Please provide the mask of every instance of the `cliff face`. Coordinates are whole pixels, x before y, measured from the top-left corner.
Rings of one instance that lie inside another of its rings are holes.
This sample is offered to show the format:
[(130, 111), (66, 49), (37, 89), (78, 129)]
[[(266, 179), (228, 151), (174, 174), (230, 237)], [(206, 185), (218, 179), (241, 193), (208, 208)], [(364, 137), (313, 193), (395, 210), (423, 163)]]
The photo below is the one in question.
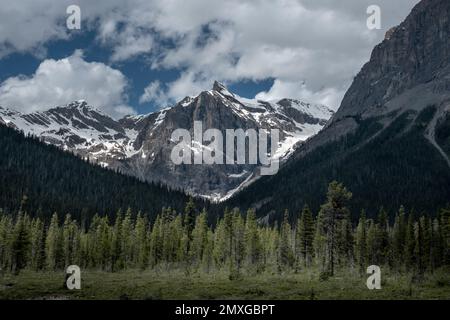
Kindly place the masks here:
[[(328, 183), (334, 180), (342, 182), (354, 193), (353, 201), (356, 211), (364, 209), (373, 216), (381, 205), (392, 213), (402, 205), (411, 209), (433, 212), (447, 204), (450, 191), (450, 0), (422, 0), (401, 24), (388, 32), (385, 40), (374, 48), (369, 62), (364, 65), (346, 94), (339, 109), (323, 130), (300, 147), (276, 176), (264, 178), (250, 186), (228, 202), (227, 206), (256, 207), (260, 215), (283, 213), (285, 208), (292, 212), (299, 212), (306, 203), (317, 211), (323, 201)], [(272, 190), (276, 190), (275, 197)]]
[(370, 61), (365, 65), (357, 76), (344, 98), (340, 108), (334, 117), (333, 122), (341, 121), (344, 117), (362, 115), (370, 110), (382, 108), (392, 99), (417, 86), (430, 84), (429, 89), (432, 94), (446, 94), (450, 89), (450, 0), (423, 0), (415, 7), (405, 21), (389, 32), (389, 36), (373, 50)]

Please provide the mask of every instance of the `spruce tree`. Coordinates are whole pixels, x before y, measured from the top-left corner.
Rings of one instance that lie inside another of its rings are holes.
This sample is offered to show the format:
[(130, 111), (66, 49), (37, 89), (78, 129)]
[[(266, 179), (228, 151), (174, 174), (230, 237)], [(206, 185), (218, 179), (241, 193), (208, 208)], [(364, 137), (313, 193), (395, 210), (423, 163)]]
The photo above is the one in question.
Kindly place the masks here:
[(44, 225), (40, 218), (34, 218), (31, 224), (31, 240), (30, 265), (33, 270), (38, 271), (45, 267), (45, 242), (44, 229)]
[(279, 271), (283, 271), (292, 267), (294, 262), (294, 257), (292, 245), (292, 231), (291, 226), (289, 222), (289, 215), (286, 209), (284, 216), (281, 226), (280, 231), (279, 254)]
[(401, 206), (395, 218), (393, 230), (392, 256), (391, 258), (394, 266), (397, 270), (399, 270), (404, 261), (405, 248), (406, 234), (406, 220), (405, 207)]
[(314, 222), (311, 210), (309, 209), (308, 205), (305, 205), (302, 211), (297, 223), (296, 236), (296, 256), (298, 261), (305, 267), (311, 266), (312, 259), (314, 252), (313, 245), (315, 229)]
[(322, 205), (320, 210), (321, 212), (323, 226), (326, 237), (327, 263), (327, 268), (329, 275), (333, 276), (335, 270), (337, 243), (337, 235), (340, 222), (348, 216), (349, 210), (347, 207), (348, 203), (352, 196), (352, 194), (341, 184), (335, 181), (330, 183), (327, 194), (327, 199), (326, 203)]
[(447, 209), (442, 209), (440, 212), (440, 227), (442, 243), (443, 253), (443, 264), (447, 266), (450, 266), (450, 208), (445, 208)]
[(256, 214), (254, 210), (250, 209), (247, 212), (245, 227), (245, 245), (246, 263), (249, 270), (254, 271), (261, 271), (260, 262), (262, 251), (259, 234), (258, 226), (256, 218)]
[(62, 247), (61, 234), (58, 221), (58, 216), (55, 212), (51, 219), (50, 225), (49, 225), (47, 233), (45, 246), (46, 250), (46, 265), (49, 270), (55, 270), (61, 266), (62, 258)]
[(208, 237), (207, 214), (205, 209), (196, 218), (195, 226), (192, 232), (192, 238), (191, 255), (194, 263), (198, 268), (203, 261), (203, 257), (206, 245), (207, 245)]
[(414, 216), (413, 212), (411, 212), (408, 217), (407, 226), (406, 225), (405, 245), (405, 249), (404, 258), (405, 262), (406, 270), (410, 270), (415, 264), (415, 244), (416, 240), (415, 239), (414, 220)]
[(134, 233), (134, 238), (133, 240), (135, 244), (134, 249), (135, 247), (135, 252), (134, 257), (135, 255), (137, 264), (138, 268), (142, 269), (142, 270), (146, 268), (148, 261), (147, 233), (147, 221), (139, 211), (136, 221)]
[(31, 242), (29, 224), (29, 220), (28, 216), (24, 215), (23, 213), (19, 212), (13, 232), (12, 245), (12, 266), (11, 271), (16, 274), (26, 267), (29, 259), (29, 251), (31, 246)]
[(389, 240), (389, 226), (388, 215), (385, 209), (382, 207), (379, 212), (377, 219), (377, 226), (378, 236), (377, 234), (378, 250), (377, 255), (379, 263), (383, 265), (387, 263), (389, 258), (390, 245)]
[(365, 273), (367, 265), (367, 231), (366, 214), (364, 210), (362, 210), (359, 221), (356, 231), (356, 235), (355, 254), (360, 273)]

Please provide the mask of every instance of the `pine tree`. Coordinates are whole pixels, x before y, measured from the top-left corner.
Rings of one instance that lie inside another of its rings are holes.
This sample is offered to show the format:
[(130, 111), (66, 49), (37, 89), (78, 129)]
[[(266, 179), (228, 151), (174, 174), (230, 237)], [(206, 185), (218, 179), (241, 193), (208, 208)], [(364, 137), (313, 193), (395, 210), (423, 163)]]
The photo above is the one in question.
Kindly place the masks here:
[(289, 215), (287, 211), (285, 211), (283, 221), (281, 225), (280, 232), (279, 255), (279, 270), (282, 271), (292, 267), (294, 262), (294, 256), (292, 248), (292, 231), (291, 226), (289, 222)]
[(62, 232), (63, 246), (63, 254), (64, 266), (66, 267), (70, 265), (74, 264), (76, 255), (77, 256), (79, 248), (78, 249), (79, 244), (77, 242), (77, 234), (79, 233), (78, 226), (75, 221), (73, 221), (70, 214), (67, 214), (63, 226)]
[(369, 265), (378, 265), (379, 263), (379, 255), (378, 257), (379, 248), (378, 233), (377, 226), (371, 218), (369, 221), (369, 225), (367, 231), (367, 256), (368, 260), (367, 261)]
[(192, 239), (191, 254), (194, 264), (199, 267), (203, 259), (205, 248), (207, 244), (208, 236), (207, 215), (206, 210), (203, 210), (201, 214), (197, 216), (194, 228), (192, 232)]
[(122, 237), (121, 246), (122, 258), (125, 268), (129, 267), (133, 260), (133, 225), (131, 208), (128, 209), (122, 222)]
[(46, 254), (46, 265), (49, 270), (55, 270), (61, 266), (62, 258), (62, 245), (60, 228), (59, 227), (58, 216), (55, 212), (53, 215), (47, 232), (45, 248)]
[(259, 234), (258, 226), (256, 218), (256, 214), (254, 210), (250, 209), (247, 213), (245, 225), (245, 248), (246, 260), (247, 268), (252, 271), (261, 271), (260, 262), (262, 251)]
[(361, 213), (358, 225), (356, 231), (356, 237), (355, 254), (360, 273), (365, 273), (367, 265), (367, 231), (366, 214), (364, 210)]
[(12, 259), (12, 235), (11, 230), (13, 230), (14, 226), (11, 216), (2, 215), (4, 216), (0, 216), (0, 271), (5, 271), (11, 269)]
[(432, 235), (433, 237), (432, 228), (432, 222), (430, 217), (428, 216), (423, 216), (420, 221), (422, 225), (424, 235), (423, 240), (423, 245), (422, 243), (423, 249), (423, 263), (425, 270), (427, 270), (431, 267), (432, 251)]
[(314, 253), (313, 244), (315, 229), (313, 217), (311, 211), (307, 205), (305, 205), (302, 211), (297, 223), (296, 236), (296, 254), (297, 260), (302, 262), (303, 266), (306, 267), (310, 266)]
[(349, 215), (349, 210), (346, 206), (353, 195), (341, 184), (335, 181), (330, 183), (327, 194), (327, 202), (321, 206), (321, 214), (323, 218), (323, 226), (325, 230), (326, 237), (327, 257), (327, 268), (330, 275), (334, 275), (336, 259), (337, 237), (338, 228), (341, 221)]
[(408, 217), (407, 226), (406, 225), (405, 246), (404, 245), (405, 249), (404, 257), (405, 263), (407, 270), (412, 267), (414, 266), (415, 262), (415, 241), (414, 220), (414, 216), (412, 212), (411, 212)]
[(377, 229), (378, 233), (377, 238), (378, 246), (377, 259), (379, 262), (379, 264), (385, 264), (388, 262), (390, 246), (389, 241), (389, 224), (387, 212), (382, 208), (381, 208), (378, 215), (377, 220)]
[(29, 220), (28, 216), (24, 215), (23, 213), (19, 212), (13, 232), (12, 247), (12, 266), (11, 271), (16, 274), (26, 267), (28, 262), (29, 256), (29, 251), (31, 246), (31, 242), (29, 226)]
[(116, 215), (115, 222), (113, 229), (112, 242), (111, 248), (112, 266), (112, 272), (120, 270), (124, 268), (123, 254), (122, 247), (122, 212), (123, 211), (119, 210)]
[(449, 267), (450, 263), (450, 208), (445, 208), (447, 209), (442, 209), (440, 212), (440, 227), (442, 243), (443, 253), (443, 264)]
[(150, 264), (153, 269), (156, 266), (160, 263), (162, 259), (163, 239), (161, 231), (163, 224), (161, 217), (162, 216), (157, 216), (157, 217), (153, 225), (152, 230), (150, 236)]
[(431, 230), (432, 233), (431, 238), (431, 257), (430, 266), (432, 271), (433, 271), (441, 266), (442, 266), (443, 258), (443, 247), (441, 235), (441, 230), (439, 222), (439, 218), (435, 218), (432, 223)]
[(391, 259), (396, 269), (399, 270), (401, 265), (404, 261), (405, 248), (406, 234), (406, 218), (405, 209), (402, 205), (396, 215), (393, 230), (393, 235), (392, 252)]
[(414, 224), (416, 238), (415, 236), (414, 255), (415, 256), (417, 269), (420, 274), (423, 274), (425, 270), (424, 259), (424, 234), (423, 225), (420, 220)]
[(219, 269), (223, 268), (226, 264), (227, 260), (230, 256), (229, 251), (229, 241), (227, 233), (227, 229), (225, 225), (224, 219), (217, 220), (216, 227), (214, 233), (214, 240), (213, 251), (214, 263)]
[(139, 211), (136, 221), (134, 233), (134, 238), (133, 240), (135, 244), (134, 249), (135, 247), (135, 252), (134, 256), (136, 257), (137, 266), (141, 269), (145, 269), (147, 265), (148, 261), (147, 235), (147, 221)]
[(38, 271), (44, 268), (45, 264), (45, 246), (44, 225), (40, 218), (34, 218), (31, 224), (31, 240), (30, 265), (33, 270)]
[(233, 271), (237, 273), (231, 276), (240, 276), (242, 265), (245, 258), (245, 224), (243, 219), (239, 210), (235, 209), (233, 213), (232, 231), (233, 235), (232, 255), (233, 263)]

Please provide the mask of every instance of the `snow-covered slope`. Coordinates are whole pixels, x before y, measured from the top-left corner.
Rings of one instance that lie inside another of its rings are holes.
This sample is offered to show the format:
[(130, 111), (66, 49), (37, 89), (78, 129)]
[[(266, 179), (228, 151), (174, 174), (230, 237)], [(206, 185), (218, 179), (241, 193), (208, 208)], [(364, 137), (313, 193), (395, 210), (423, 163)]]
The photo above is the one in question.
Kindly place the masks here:
[(158, 181), (175, 188), (181, 188), (191, 193), (204, 196), (214, 200), (220, 200), (229, 196), (255, 179), (258, 166), (252, 165), (175, 166), (170, 160), (170, 154), (175, 142), (171, 141), (171, 134), (175, 129), (182, 128), (192, 131), (194, 121), (203, 121), (204, 129), (215, 128), (225, 132), (226, 129), (280, 129), (280, 141), (275, 157), (280, 159), (282, 164), (292, 154), (298, 144), (316, 134), (321, 130), (334, 113), (329, 108), (292, 99), (284, 99), (276, 101), (261, 101), (242, 98), (232, 93), (223, 85), (216, 82), (211, 90), (203, 92), (194, 97), (187, 97), (172, 107), (148, 115), (128, 116), (119, 120), (115, 120), (92, 107), (85, 101), (76, 101), (68, 105), (56, 107), (44, 112), (26, 114), (0, 107), (0, 122), (29, 134), (40, 137), (43, 141), (74, 152), (79, 155), (103, 166), (113, 168), (148, 181)]

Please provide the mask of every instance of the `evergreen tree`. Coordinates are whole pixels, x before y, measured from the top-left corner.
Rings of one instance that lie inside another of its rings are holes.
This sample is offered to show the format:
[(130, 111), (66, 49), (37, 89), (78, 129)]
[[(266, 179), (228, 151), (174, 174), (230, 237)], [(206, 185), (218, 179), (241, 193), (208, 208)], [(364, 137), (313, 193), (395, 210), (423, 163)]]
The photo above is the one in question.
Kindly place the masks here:
[(141, 269), (145, 269), (147, 265), (148, 261), (147, 233), (147, 220), (143, 217), (141, 213), (139, 213), (136, 219), (134, 234), (135, 252), (134, 256), (136, 257), (137, 262), (137, 266)]
[(369, 221), (369, 225), (367, 231), (367, 259), (368, 265), (378, 265), (379, 263), (379, 254), (378, 256), (379, 251), (378, 230), (377, 226), (371, 218)]
[(13, 232), (12, 245), (12, 266), (11, 270), (16, 274), (26, 267), (28, 262), (29, 256), (29, 251), (31, 244), (30, 232), (29, 227), (29, 217), (19, 212)]
[(208, 237), (207, 214), (204, 209), (201, 214), (197, 216), (194, 228), (192, 232), (192, 239), (191, 254), (193, 261), (198, 267), (202, 262), (205, 249), (207, 245)]
[(292, 231), (291, 226), (289, 222), (289, 215), (287, 211), (285, 211), (284, 218), (280, 230), (279, 256), (279, 270), (282, 271), (293, 266), (294, 260), (294, 256), (292, 248)]
[(405, 248), (406, 234), (406, 218), (405, 209), (402, 205), (396, 215), (393, 229), (392, 244), (392, 256), (391, 258), (396, 269), (399, 270), (404, 261)]
[(62, 232), (63, 246), (63, 254), (64, 266), (66, 267), (75, 263), (75, 258), (79, 249), (79, 245), (77, 242), (77, 234), (79, 233), (78, 226), (75, 221), (73, 221), (70, 214), (67, 214), (63, 226)]
[(120, 270), (124, 268), (124, 257), (122, 249), (122, 233), (123, 235), (122, 228), (122, 211), (119, 209), (116, 215), (115, 222), (113, 229), (111, 251), (112, 263), (111, 267), (112, 271), (116, 271)]
[(31, 224), (31, 240), (30, 265), (33, 270), (38, 271), (45, 267), (45, 244), (44, 225), (40, 218), (34, 218)]
[(356, 259), (359, 269), (360, 273), (365, 273), (367, 265), (367, 231), (366, 214), (364, 210), (361, 213), (358, 225), (356, 231), (356, 238), (355, 253)]
[(62, 247), (61, 234), (58, 221), (58, 216), (55, 212), (51, 219), (50, 225), (49, 225), (47, 233), (45, 245), (46, 257), (46, 265), (49, 270), (55, 270), (61, 266), (62, 262)]
[(414, 220), (414, 216), (412, 212), (411, 212), (408, 217), (407, 225), (406, 227), (405, 244), (404, 246), (405, 250), (404, 257), (405, 263), (407, 270), (413, 267), (415, 263), (415, 241)]
[(296, 256), (298, 261), (302, 261), (303, 266), (306, 267), (311, 266), (312, 258), (314, 254), (313, 244), (315, 229), (313, 217), (311, 211), (307, 205), (305, 205), (302, 211), (297, 223), (296, 236)]
[(336, 259), (337, 237), (338, 228), (341, 221), (349, 215), (349, 210), (346, 206), (353, 195), (341, 184), (335, 181), (330, 183), (327, 194), (327, 202), (321, 206), (321, 214), (323, 218), (323, 226), (325, 231), (326, 237), (327, 263), (327, 268), (330, 275), (334, 275)]
[(259, 231), (256, 218), (256, 214), (254, 210), (250, 209), (247, 213), (245, 225), (245, 245), (246, 263), (249, 270), (260, 271), (260, 261), (262, 254), (262, 250), (260, 240)]
[(128, 209), (123, 219), (122, 224), (122, 240), (121, 249), (124, 266), (126, 269), (131, 263), (132, 265), (133, 257), (133, 225), (131, 208)]
[(12, 263), (12, 235), (11, 231), (15, 228), (11, 216), (4, 215), (0, 217), (0, 265), (1, 271), (5, 271), (9, 269)]
[(450, 264), (450, 208), (445, 208), (447, 209), (442, 209), (440, 212), (440, 226), (442, 243), (443, 253), (443, 264), (449, 266)]
[(377, 239), (378, 245), (377, 260), (379, 264), (383, 265), (387, 263), (389, 258), (390, 245), (389, 240), (389, 224), (387, 212), (384, 208), (381, 208), (378, 215), (377, 220)]

